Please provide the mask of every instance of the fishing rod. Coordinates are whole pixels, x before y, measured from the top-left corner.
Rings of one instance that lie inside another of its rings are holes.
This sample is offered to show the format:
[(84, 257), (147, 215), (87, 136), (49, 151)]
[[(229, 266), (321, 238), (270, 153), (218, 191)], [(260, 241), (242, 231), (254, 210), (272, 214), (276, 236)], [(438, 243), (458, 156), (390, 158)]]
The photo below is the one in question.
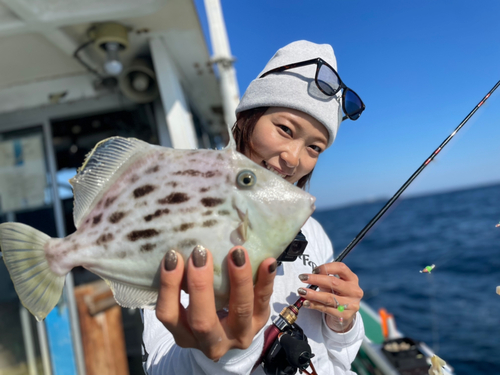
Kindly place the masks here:
[[(431, 154), (423, 163), (400, 188), (393, 196), (368, 223), (338, 256), (334, 260), (334, 262), (341, 262), (364, 237), (375, 224), (388, 210), (415, 179), (452, 139), (487, 100), (500, 85), (500, 79), (493, 87), (474, 108), (462, 121), (457, 127)], [(264, 348), (261, 357), (254, 367), (254, 369), (258, 366), (263, 359), (265, 355), (280, 333), (289, 328), (294, 324), (297, 319), (299, 311), (303, 304), (306, 298), (300, 297), (295, 303), (285, 307), (269, 328), (265, 331)], [(318, 286), (308, 284), (307, 289), (317, 290)]]

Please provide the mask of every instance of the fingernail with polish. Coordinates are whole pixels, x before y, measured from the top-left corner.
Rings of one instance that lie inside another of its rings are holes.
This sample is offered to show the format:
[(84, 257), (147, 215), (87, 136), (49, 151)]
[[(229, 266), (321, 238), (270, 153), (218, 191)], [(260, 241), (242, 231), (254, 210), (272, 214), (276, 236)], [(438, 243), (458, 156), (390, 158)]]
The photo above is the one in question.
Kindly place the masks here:
[(303, 288), (298, 288), (297, 292), (298, 292), (299, 295), (305, 296), (307, 294), (307, 290)]
[(317, 267), (313, 269), (312, 273), (315, 274), (319, 274), (320, 272), (320, 271), (319, 267)]
[(178, 259), (175, 250), (169, 250), (166, 254), (164, 260), (164, 267), (166, 271), (171, 271), (175, 269), (176, 268)]
[(237, 267), (240, 267), (244, 265), (246, 261), (245, 257), (245, 253), (243, 249), (239, 248), (235, 250), (234, 250), (231, 255), (234, 263)]
[(307, 281), (308, 279), (308, 275), (306, 274), (301, 274), (298, 276), (301, 281)]
[(269, 273), (273, 273), (276, 269), (277, 267), (277, 263), (275, 260), (269, 267), (268, 269)]
[(303, 302), (303, 307), (309, 308), (310, 306), (310, 302), (307, 300)]
[(194, 249), (192, 253), (192, 260), (195, 267), (201, 267), (205, 266), (207, 259), (207, 254), (206, 250), (203, 246), (199, 245), (197, 245)]

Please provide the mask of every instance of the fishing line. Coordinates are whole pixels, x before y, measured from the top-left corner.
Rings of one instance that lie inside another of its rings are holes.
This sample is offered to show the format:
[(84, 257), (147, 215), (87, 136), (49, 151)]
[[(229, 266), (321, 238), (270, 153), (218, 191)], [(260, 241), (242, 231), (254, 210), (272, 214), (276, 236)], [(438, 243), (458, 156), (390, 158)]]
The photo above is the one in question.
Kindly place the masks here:
[[(333, 260), (340, 263), (364, 237), (374, 225), (386, 212), (409, 186), (415, 179), (439, 153), (487, 100), (500, 85), (500, 79), (493, 87), (472, 110), (457, 127), (432, 153), (384, 206), (358, 234), (344, 250), (340, 253), (338, 257)], [(287, 325), (291, 325), (296, 321), (300, 309), (303, 305), (305, 298), (300, 297), (294, 304), (290, 305), (283, 310), (268, 328), (265, 332), (265, 342), (261, 358), (254, 367), (254, 370), (278, 335)], [(307, 289), (317, 290), (318, 286), (308, 284)]]

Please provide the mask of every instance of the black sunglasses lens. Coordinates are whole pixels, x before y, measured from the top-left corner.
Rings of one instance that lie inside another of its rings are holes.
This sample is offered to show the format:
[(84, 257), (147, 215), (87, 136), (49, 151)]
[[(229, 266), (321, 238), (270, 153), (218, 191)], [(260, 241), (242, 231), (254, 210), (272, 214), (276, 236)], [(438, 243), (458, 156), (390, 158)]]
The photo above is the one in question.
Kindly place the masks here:
[(352, 120), (358, 119), (362, 112), (363, 106), (362, 102), (358, 95), (351, 90), (347, 89), (344, 96), (344, 110), (346, 115)]
[(334, 95), (338, 91), (339, 87), (339, 79), (337, 75), (334, 71), (327, 66), (326, 65), (322, 65), (318, 73), (317, 78), (317, 83), (320, 89), (327, 95)]

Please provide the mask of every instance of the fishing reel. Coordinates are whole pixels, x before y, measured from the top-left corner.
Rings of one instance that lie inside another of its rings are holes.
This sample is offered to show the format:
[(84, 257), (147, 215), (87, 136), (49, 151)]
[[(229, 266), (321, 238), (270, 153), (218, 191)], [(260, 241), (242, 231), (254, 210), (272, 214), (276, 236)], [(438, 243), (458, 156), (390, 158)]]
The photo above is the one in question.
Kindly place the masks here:
[(296, 260), (300, 256), (304, 253), (305, 249), (307, 246), (308, 242), (302, 231), (300, 231), (295, 238), (287, 247), (283, 252), (276, 260), (279, 266), (282, 262), (292, 262)]
[(293, 324), (283, 331), (278, 336), (263, 359), (263, 366), (264, 372), (268, 375), (287, 375), (296, 374), (297, 370), (303, 371), (309, 367), (311, 363), (310, 360), (315, 356), (312, 352), (311, 348), (308, 343), (307, 338), (302, 329), (297, 324)]

